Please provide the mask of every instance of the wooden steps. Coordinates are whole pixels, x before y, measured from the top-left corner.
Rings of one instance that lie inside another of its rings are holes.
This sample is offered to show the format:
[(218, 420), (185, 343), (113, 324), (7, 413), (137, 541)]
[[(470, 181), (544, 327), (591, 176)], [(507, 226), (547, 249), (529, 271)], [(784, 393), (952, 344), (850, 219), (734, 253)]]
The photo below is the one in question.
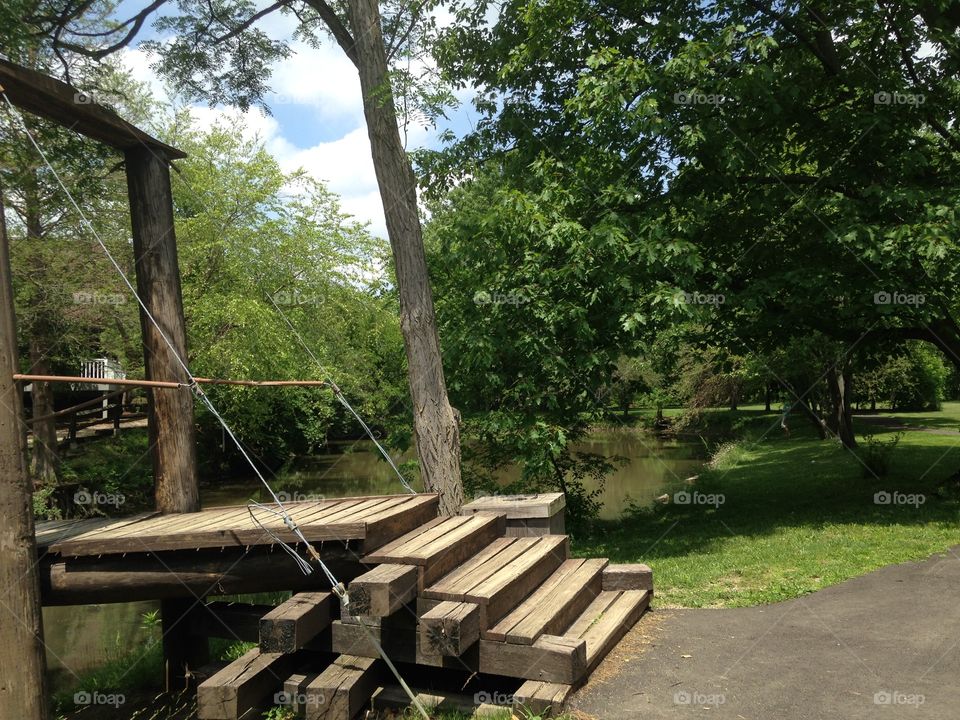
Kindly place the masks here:
[(480, 630), (486, 630), (518, 604), (558, 568), (568, 556), (568, 539), (564, 536), (546, 536), (530, 538), (499, 538), (456, 570), (421, 592), (424, 599), (476, 603), (480, 608)]
[(365, 557), (364, 563), (389, 563), (418, 566), (419, 570), (419, 590), (442, 577), (502, 535), (505, 529), (505, 516), (486, 513), (480, 513), (467, 517), (453, 517), (435, 520), (403, 536)]
[[(541, 717), (559, 713), (568, 696), (641, 616), (652, 598), (652, 573), (646, 565), (610, 565), (606, 559), (570, 559), (566, 535), (505, 536), (504, 514), (478, 513), (459, 517), (426, 519), (420, 527), (400, 533), (362, 558), (368, 569), (348, 583), (349, 602), (334, 606), (336, 598), (327, 592), (304, 592), (266, 613), (254, 606), (245, 612), (214, 606), (228, 622), (247, 632), (259, 613), (259, 648), (201, 684), (202, 720), (236, 720), (269, 699), (269, 691), (307, 720), (354, 720), (369, 703), (380, 709), (405, 707), (410, 699), (383, 683), (391, 679), (377, 649), (381, 647), (412, 685), (462, 687), (466, 680), (500, 683), (490, 689), (497, 697), (513, 695), (516, 713), (530, 712)], [(368, 520), (398, 504), (375, 497), (368, 502), (313, 509), (314, 516), (349, 523), (360, 515)], [(434, 689), (417, 691), (427, 705), (453, 706), (450, 694)], [(502, 713), (504, 707), (482, 706)]]
[(570, 625), (587, 607), (602, 590), (602, 573), (607, 564), (607, 560), (593, 559), (572, 559), (564, 562), (543, 584), (493, 627), (483, 632), (484, 639), (530, 645), (543, 634), (558, 634)]

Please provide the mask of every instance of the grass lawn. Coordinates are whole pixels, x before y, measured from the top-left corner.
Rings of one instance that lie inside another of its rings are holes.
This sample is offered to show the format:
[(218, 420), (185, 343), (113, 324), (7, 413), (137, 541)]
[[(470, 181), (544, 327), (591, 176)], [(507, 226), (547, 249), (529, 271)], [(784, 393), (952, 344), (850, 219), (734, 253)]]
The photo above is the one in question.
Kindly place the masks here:
[[(721, 496), (723, 504), (669, 504), (628, 512), (622, 521), (599, 523), (588, 535), (574, 539), (575, 555), (607, 556), (614, 562), (646, 562), (653, 567), (659, 607), (730, 607), (769, 603), (796, 597), (894, 563), (920, 559), (960, 543), (960, 492), (945, 481), (960, 470), (960, 431), (955, 436), (908, 430), (890, 456), (890, 468), (885, 478), (866, 477), (859, 457), (831, 441), (820, 441), (798, 416), (791, 420), (792, 437), (786, 438), (776, 426), (778, 415), (757, 409), (713, 412), (713, 423), (738, 428), (745, 438), (719, 448), (712, 467), (703, 472), (693, 486), (677, 484), (667, 490)], [(960, 428), (960, 403), (947, 403), (941, 413), (895, 413), (904, 424), (917, 427)], [(897, 432), (856, 419), (854, 424), (863, 447), (863, 432), (873, 433), (878, 441), (889, 442)], [(922, 496), (915, 498), (894, 497), (902, 504), (876, 504), (875, 494), (881, 492)]]

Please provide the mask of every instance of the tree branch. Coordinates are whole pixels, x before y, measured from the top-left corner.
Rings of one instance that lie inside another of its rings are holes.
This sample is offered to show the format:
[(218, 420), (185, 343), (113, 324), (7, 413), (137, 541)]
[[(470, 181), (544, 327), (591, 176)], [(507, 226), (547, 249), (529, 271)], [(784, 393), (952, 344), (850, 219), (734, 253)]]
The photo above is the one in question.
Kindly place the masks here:
[(359, 59), (355, 41), (347, 27), (329, 4), (324, 0), (304, 0), (305, 4), (312, 8), (321, 18), (337, 42), (354, 65), (359, 67)]

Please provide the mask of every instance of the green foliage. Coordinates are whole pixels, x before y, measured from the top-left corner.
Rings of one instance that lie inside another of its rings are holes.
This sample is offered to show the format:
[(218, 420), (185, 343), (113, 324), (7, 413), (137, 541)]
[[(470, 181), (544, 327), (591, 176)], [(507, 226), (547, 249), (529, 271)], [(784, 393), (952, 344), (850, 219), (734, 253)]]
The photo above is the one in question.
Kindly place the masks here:
[(872, 434), (864, 434), (862, 446), (856, 451), (858, 457), (863, 464), (862, 473), (864, 477), (884, 478), (889, 474), (893, 452), (904, 436), (904, 432), (899, 432), (886, 440), (881, 439)]
[(68, 454), (63, 459), (63, 481), (76, 484), (89, 493), (103, 493), (123, 500), (116, 505), (97, 505), (97, 510), (121, 513), (130, 513), (140, 508), (153, 507), (153, 474), (147, 432), (142, 429), (127, 429), (116, 437), (85, 443), (76, 454)]
[(894, 354), (887, 355), (876, 367), (865, 373), (861, 383), (866, 399), (886, 404), (893, 410), (921, 411), (939, 409), (946, 395), (949, 372), (940, 353), (919, 343), (911, 343)]

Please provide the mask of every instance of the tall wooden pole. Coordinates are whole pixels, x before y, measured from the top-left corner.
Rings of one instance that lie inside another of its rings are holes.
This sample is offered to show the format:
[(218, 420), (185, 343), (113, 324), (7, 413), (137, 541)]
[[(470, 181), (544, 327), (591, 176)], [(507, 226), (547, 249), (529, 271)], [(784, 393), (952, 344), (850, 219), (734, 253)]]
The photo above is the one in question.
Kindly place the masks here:
[[(138, 294), (163, 332), (163, 336), (141, 308), (140, 317), (144, 348), (146, 379), (187, 382), (189, 378), (175, 355), (187, 360), (186, 332), (175, 236), (172, 198), (168, 160), (155, 149), (139, 146), (125, 151), (128, 191), (131, 210), (136, 277)], [(175, 389), (149, 389), (149, 430), (154, 468), (156, 507), (161, 512), (192, 512), (199, 509), (193, 399), (189, 388)]]
[(0, 717), (22, 720), (47, 720), (46, 688), (40, 592), (30, 481), (27, 470), (24, 437), (19, 427), (23, 417), (21, 396), (12, 374), (18, 371), (16, 329), (8, 245), (2, 195), (0, 191)]

